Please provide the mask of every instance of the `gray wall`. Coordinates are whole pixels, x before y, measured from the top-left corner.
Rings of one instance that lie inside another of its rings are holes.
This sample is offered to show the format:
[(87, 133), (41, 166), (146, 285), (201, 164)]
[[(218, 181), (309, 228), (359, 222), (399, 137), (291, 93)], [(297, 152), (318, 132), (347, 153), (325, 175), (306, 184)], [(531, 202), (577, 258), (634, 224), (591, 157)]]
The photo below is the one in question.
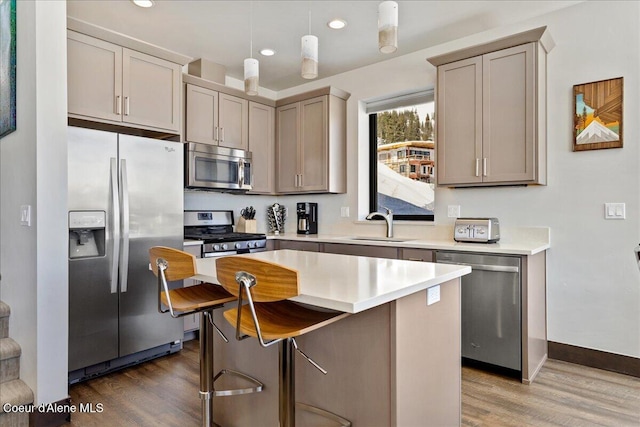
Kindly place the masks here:
[[(1, 180), (0, 188), (0, 264), (2, 277), (0, 298), (11, 306), (10, 335), (22, 346), (21, 377), (35, 392), (36, 403), (50, 403), (67, 397), (68, 295), (66, 213), (67, 175), (66, 156), (66, 3), (62, 1), (33, 2), (29, 1), (17, 1), (17, 130), (0, 141)], [(31, 227), (19, 226), (19, 209), (21, 205), (32, 205)]]

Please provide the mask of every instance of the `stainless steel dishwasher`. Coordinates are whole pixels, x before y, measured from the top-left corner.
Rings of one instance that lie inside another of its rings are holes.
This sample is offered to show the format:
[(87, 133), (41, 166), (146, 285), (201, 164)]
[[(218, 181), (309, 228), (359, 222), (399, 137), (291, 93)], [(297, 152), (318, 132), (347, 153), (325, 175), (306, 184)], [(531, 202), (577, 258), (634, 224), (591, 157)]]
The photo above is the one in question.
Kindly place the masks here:
[(515, 370), (521, 371), (521, 257), (438, 251), (436, 255), (436, 263), (464, 264), (472, 267), (472, 273), (462, 277), (461, 288), (462, 346), (462, 357), (469, 359)]

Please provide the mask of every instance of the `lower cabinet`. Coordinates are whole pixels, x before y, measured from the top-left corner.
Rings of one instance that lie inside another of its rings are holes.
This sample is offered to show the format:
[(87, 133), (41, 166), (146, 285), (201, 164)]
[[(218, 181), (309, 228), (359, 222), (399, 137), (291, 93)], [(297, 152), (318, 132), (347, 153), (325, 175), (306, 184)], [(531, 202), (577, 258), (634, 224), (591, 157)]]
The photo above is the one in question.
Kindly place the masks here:
[[(184, 317), (184, 332), (190, 332), (199, 329), (199, 314), (191, 314)], [(201, 258), (202, 245), (185, 245), (183, 248), (184, 251), (189, 253), (193, 255), (197, 258)], [(183, 287), (187, 287), (192, 286), (198, 283), (198, 281), (191, 279), (185, 279), (183, 282)]]
[(399, 258), (405, 260), (419, 261), (426, 262), (434, 262), (434, 253), (432, 250), (418, 249), (408, 248), (404, 248), (399, 250), (401, 253)]
[(282, 240), (278, 240), (276, 247), (278, 249), (287, 249), (303, 251), (317, 252), (321, 252), (320, 247), (320, 243), (315, 242), (295, 241)]
[(341, 244), (325, 243), (323, 252), (328, 253), (363, 256), (393, 259), (398, 259), (398, 248), (377, 246), (356, 245), (346, 244)]

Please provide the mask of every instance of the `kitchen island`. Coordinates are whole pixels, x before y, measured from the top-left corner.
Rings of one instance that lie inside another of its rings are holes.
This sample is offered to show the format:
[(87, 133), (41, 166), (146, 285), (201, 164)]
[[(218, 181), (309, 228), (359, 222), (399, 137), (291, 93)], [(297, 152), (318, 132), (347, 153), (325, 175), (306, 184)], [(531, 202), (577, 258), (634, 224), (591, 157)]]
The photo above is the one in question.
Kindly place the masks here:
[[(460, 424), (460, 277), (471, 272), (471, 267), (332, 254), (282, 250), (243, 255), (281, 264), (299, 271), (300, 295), (291, 300), (325, 309), (344, 311), (354, 315), (298, 338), (298, 344), (308, 355), (330, 372), (325, 376), (300, 359), (296, 366), (296, 401), (317, 406), (349, 419), (356, 426), (414, 426), (423, 425), (456, 426)], [(258, 394), (216, 398), (214, 406), (215, 422), (226, 426), (278, 426), (278, 348), (261, 348), (255, 339), (234, 341), (235, 329), (222, 318), (223, 309), (215, 312), (214, 319), (231, 341), (225, 344), (218, 336), (215, 347), (215, 369), (237, 369), (257, 378), (265, 384), (265, 390)], [(197, 279), (215, 282), (215, 258), (197, 260)], [(301, 425), (320, 425), (327, 420), (299, 410), (296, 417)]]

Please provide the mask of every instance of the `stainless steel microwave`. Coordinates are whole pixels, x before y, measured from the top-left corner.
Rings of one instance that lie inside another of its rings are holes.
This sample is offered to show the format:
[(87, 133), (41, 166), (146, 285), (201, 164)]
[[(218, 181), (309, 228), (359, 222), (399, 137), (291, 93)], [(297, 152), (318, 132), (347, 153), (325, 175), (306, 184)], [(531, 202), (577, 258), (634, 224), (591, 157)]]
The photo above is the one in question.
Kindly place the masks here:
[(189, 142), (185, 144), (185, 184), (186, 188), (216, 190), (230, 192), (243, 192), (252, 189), (252, 166), (251, 153), (248, 151), (198, 143)]

